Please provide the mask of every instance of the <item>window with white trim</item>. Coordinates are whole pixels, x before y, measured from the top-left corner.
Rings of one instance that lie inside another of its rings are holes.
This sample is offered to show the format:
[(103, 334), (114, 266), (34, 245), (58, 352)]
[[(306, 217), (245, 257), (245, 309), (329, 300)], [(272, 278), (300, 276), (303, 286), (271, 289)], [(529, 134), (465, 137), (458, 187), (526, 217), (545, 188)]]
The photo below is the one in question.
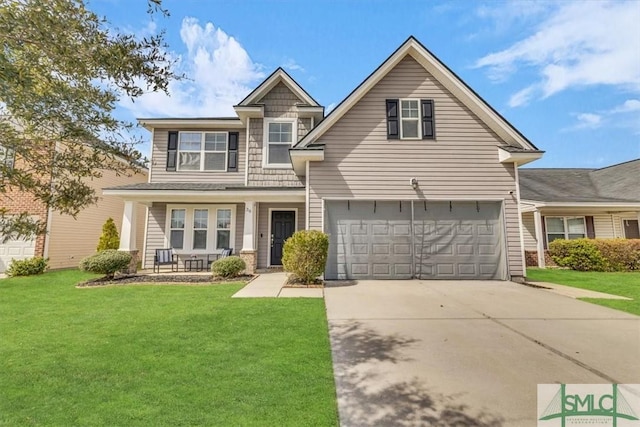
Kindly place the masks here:
[(263, 166), (268, 167), (291, 167), (289, 151), (296, 139), (296, 119), (290, 119), (285, 120), (281, 119), (265, 119), (265, 142), (263, 154)]
[(186, 209), (171, 209), (170, 220), (170, 246), (175, 249), (183, 249), (184, 245), (184, 233), (185, 227)]
[(227, 158), (228, 136), (228, 132), (180, 132), (178, 142), (178, 155), (177, 170), (182, 171), (227, 171)]
[(216, 218), (216, 249), (223, 249), (231, 247), (231, 209), (217, 209)]
[(7, 170), (12, 170), (14, 166), (15, 162), (15, 151), (12, 149), (4, 147), (0, 144), (0, 164)]
[(548, 244), (557, 239), (565, 239), (569, 240), (573, 239), (586, 238), (586, 225), (584, 217), (551, 217), (547, 216), (545, 219), (545, 226), (547, 242)]
[(208, 254), (219, 253), (222, 248), (233, 248), (235, 240), (235, 227), (236, 209), (235, 205), (221, 204), (195, 204), (191, 205), (169, 204), (166, 211), (166, 229), (165, 234), (166, 244), (180, 254)]
[(420, 103), (418, 99), (404, 99), (400, 101), (401, 105), (400, 111), (401, 133), (401, 139), (417, 139), (421, 138), (420, 131)]
[(207, 248), (208, 221), (209, 211), (208, 209), (194, 209), (193, 218), (193, 230), (192, 249), (197, 250), (206, 250)]

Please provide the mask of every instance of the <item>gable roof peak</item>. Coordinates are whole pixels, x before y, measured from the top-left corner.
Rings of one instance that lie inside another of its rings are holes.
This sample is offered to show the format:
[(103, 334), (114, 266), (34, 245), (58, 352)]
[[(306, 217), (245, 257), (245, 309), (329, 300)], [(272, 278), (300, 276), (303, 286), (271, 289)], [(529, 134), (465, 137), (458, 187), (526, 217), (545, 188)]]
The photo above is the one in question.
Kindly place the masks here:
[(317, 101), (302, 88), (280, 65), (264, 80), (238, 104), (234, 107), (240, 107), (252, 105), (256, 103), (261, 99), (280, 82), (284, 84), (299, 98), (311, 106), (320, 106)]
[(408, 55), (414, 59), (450, 92), (471, 110), (508, 145), (519, 147), (527, 151), (539, 151), (535, 145), (531, 142), (473, 90), (458, 76), (431, 52), (414, 36), (410, 35), (407, 40), (403, 43), (334, 109), (324, 120), (295, 145), (299, 148), (303, 148), (313, 143), (348, 111), (385, 76), (392, 70)]

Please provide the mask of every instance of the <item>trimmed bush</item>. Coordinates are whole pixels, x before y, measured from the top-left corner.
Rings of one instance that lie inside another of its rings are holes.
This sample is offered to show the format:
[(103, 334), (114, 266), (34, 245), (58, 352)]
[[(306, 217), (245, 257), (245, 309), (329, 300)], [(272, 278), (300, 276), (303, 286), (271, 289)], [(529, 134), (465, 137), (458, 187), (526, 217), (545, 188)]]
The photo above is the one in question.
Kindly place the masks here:
[(18, 260), (12, 259), (10, 265), (6, 271), (6, 274), (11, 277), (22, 276), (28, 276), (41, 274), (47, 269), (48, 265), (48, 259), (41, 257), (35, 257), (22, 260)]
[(132, 257), (130, 253), (111, 249), (108, 249), (97, 253), (91, 256), (84, 258), (80, 263), (80, 269), (86, 271), (98, 274), (104, 274), (107, 278), (112, 278), (116, 272), (126, 269), (130, 264)]
[(104, 224), (102, 228), (102, 233), (99, 239), (99, 242), (96, 251), (98, 252), (109, 249), (119, 249), (120, 240), (119, 236), (114, 220), (110, 216)]
[(327, 259), (329, 243), (328, 235), (316, 230), (302, 230), (294, 233), (290, 238), (285, 241), (282, 260), (285, 271), (293, 273), (298, 279), (306, 283), (311, 283), (324, 272)]
[(549, 252), (555, 262), (560, 266), (580, 271), (640, 271), (640, 240), (622, 239), (583, 239), (567, 240), (559, 239), (549, 243)]
[(594, 243), (602, 255), (607, 261), (607, 271), (640, 271), (640, 239), (624, 239), (618, 238), (616, 239), (595, 239)]
[(224, 258), (219, 259), (212, 263), (211, 269), (214, 276), (225, 278), (229, 278), (238, 276), (246, 267), (245, 261), (238, 256), (229, 256)]

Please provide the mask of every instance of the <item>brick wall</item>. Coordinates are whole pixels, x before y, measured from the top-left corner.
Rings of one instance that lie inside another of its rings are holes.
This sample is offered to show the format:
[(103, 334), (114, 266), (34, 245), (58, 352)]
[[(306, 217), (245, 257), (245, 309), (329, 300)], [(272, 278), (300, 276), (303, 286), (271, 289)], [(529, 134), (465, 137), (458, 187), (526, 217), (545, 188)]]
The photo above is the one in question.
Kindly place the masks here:
[[(538, 265), (537, 251), (525, 250), (525, 259), (527, 267), (537, 267)], [(557, 267), (557, 264), (553, 260), (550, 255), (548, 251), (545, 251), (544, 256), (545, 254), (545, 265), (551, 267)]]

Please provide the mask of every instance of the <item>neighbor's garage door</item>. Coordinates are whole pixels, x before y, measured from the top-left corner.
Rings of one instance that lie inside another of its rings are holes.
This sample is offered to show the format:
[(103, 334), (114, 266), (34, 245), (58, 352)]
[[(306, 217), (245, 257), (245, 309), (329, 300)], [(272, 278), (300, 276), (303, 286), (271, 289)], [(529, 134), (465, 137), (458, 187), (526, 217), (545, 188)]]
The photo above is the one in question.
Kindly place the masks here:
[(19, 260), (32, 257), (34, 256), (35, 244), (35, 240), (13, 240), (13, 239), (3, 243), (0, 240), (0, 273), (4, 273), (9, 266), (12, 259), (17, 259)]
[(330, 279), (406, 279), (414, 277), (425, 279), (505, 279), (504, 244), (500, 202), (459, 202), (359, 201), (326, 201), (327, 231), (330, 235), (330, 247), (325, 278)]

